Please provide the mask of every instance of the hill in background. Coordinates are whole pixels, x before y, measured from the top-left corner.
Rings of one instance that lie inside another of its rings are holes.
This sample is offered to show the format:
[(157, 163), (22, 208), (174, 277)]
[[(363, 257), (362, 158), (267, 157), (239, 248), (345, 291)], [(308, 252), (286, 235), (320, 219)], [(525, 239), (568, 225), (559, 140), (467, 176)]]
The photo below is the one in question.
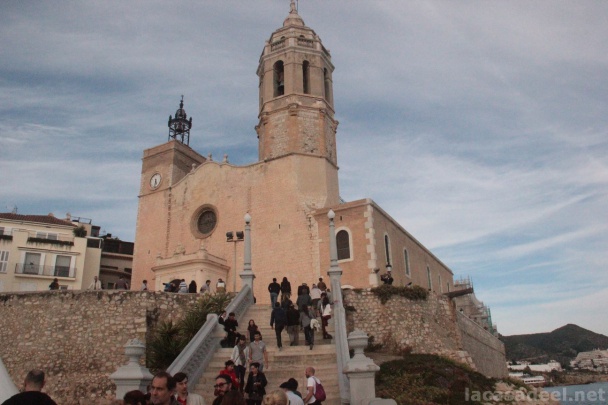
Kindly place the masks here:
[(504, 342), (506, 351), (506, 357), (508, 361), (529, 361), (533, 363), (543, 363), (551, 360), (555, 360), (561, 362), (562, 366), (569, 365), (570, 360), (574, 359), (579, 352), (590, 351), (594, 349), (608, 349), (608, 337), (602, 334), (598, 334), (573, 324), (568, 324), (551, 332), (545, 333), (505, 336), (500, 336), (500, 339)]

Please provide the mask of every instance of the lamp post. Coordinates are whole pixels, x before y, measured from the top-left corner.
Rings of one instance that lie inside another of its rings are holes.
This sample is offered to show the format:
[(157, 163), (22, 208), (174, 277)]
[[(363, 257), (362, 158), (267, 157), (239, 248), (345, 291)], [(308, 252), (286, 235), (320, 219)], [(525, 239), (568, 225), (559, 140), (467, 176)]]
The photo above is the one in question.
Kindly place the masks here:
[(234, 244), (233, 265), (233, 292), (237, 293), (236, 292), (236, 246), (238, 242), (242, 242), (244, 239), (244, 231), (236, 231), (234, 232), (230, 231), (226, 233), (226, 242), (232, 243)]
[(244, 217), (245, 222), (244, 247), (244, 256), (243, 271), (240, 275), (242, 282), (243, 287), (247, 285), (250, 287), (252, 293), (251, 298), (252, 305), (254, 300), (253, 295), (253, 284), (255, 276), (252, 270), (251, 259), (251, 226), (250, 224), (252, 219), (248, 212)]

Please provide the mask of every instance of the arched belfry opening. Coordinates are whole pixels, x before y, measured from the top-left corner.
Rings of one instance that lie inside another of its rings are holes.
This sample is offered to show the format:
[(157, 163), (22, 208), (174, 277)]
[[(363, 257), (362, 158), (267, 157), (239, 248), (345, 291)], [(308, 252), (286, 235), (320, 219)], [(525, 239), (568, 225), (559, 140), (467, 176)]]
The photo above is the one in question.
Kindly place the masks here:
[(303, 93), (306, 94), (310, 94), (310, 63), (306, 60), (304, 60), (302, 66), (302, 81)]
[(169, 132), (168, 140), (174, 139), (186, 145), (189, 145), (190, 130), (192, 126), (192, 116), (188, 121), (186, 112), (183, 107), (184, 106), (183, 95), (182, 96), (179, 108), (176, 112), (174, 118), (170, 115), (168, 122)]
[(284, 65), (283, 61), (276, 61), (273, 67), (274, 77), (273, 75), (274, 91), (274, 97), (281, 96), (285, 94), (285, 78)]

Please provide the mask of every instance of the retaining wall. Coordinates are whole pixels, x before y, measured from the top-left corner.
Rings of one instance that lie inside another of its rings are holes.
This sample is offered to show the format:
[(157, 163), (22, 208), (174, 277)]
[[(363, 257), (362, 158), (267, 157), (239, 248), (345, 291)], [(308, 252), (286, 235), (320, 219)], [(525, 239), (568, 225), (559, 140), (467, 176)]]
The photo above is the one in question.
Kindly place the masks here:
[(347, 324), (348, 332), (359, 328), (374, 337), (374, 343), (389, 347), (394, 352), (412, 351), (414, 353), (424, 353), (441, 355), (466, 364), (487, 376), (501, 378), (507, 376), (504, 344), (471, 320), (456, 312), (451, 299), (441, 295), (429, 294), (428, 300), (414, 301), (398, 296), (393, 296), (383, 305), (380, 300), (369, 288), (365, 290), (344, 290), (344, 304), (347, 309)]
[(47, 383), (44, 390), (59, 404), (88, 404), (103, 403), (104, 398), (113, 396), (115, 387), (108, 376), (128, 361), (124, 353), (124, 345), (135, 337), (145, 342), (158, 321), (181, 318), (187, 309), (197, 298), (197, 294), (171, 294), (159, 292), (110, 291), (69, 291), (26, 293), (10, 293), (0, 294), (0, 355), (14, 382), (20, 387), (28, 371), (35, 368), (44, 370), (47, 375)]

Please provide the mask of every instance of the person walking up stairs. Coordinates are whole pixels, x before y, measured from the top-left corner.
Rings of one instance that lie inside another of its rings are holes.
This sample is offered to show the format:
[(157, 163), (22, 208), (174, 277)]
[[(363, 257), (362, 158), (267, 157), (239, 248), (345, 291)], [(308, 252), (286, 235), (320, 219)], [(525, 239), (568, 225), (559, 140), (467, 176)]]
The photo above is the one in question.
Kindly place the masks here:
[[(308, 367), (312, 367), (316, 370), (315, 375), (322, 381), (327, 397), (323, 404), (340, 405), (340, 396), (338, 383), (336, 347), (331, 339), (318, 339), (313, 350), (304, 345), (292, 346), (283, 345), (283, 350), (279, 351), (277, 343), (274, 338), (275, 332), (270, 326), (271, 310), (267, 305), (252, 305), (241, 319), (254, 319), (259, 326), (259, 330), (266, 345), (269, 363), (263, 370), (268, 382), (265, 392), (271, 392), (279, 388), (282, 383), (292, 378), (298, 381), (302, 395), (306, 396), (307, 378), (304, 372)], [(220, 348), (215, 353), (207, 369), (192, 391), (202, 396), (207, 404), (211, 404), (214, 400), (213, 387), (216, 377), (233, 352), (233, 348)], [(302, 330), (298, 330), (299, 343), (304, 341), (304, 335)], [(330, 322), (328, 331), (333, 332), (333, 323)], [(242, 334), (246, 333), (244, 327), (237, 331)], [(247, 372), (250, 372), (250, 364), (247, 364)], [(321, 337), (321, 332), (317, 331), (319, 337)]]

